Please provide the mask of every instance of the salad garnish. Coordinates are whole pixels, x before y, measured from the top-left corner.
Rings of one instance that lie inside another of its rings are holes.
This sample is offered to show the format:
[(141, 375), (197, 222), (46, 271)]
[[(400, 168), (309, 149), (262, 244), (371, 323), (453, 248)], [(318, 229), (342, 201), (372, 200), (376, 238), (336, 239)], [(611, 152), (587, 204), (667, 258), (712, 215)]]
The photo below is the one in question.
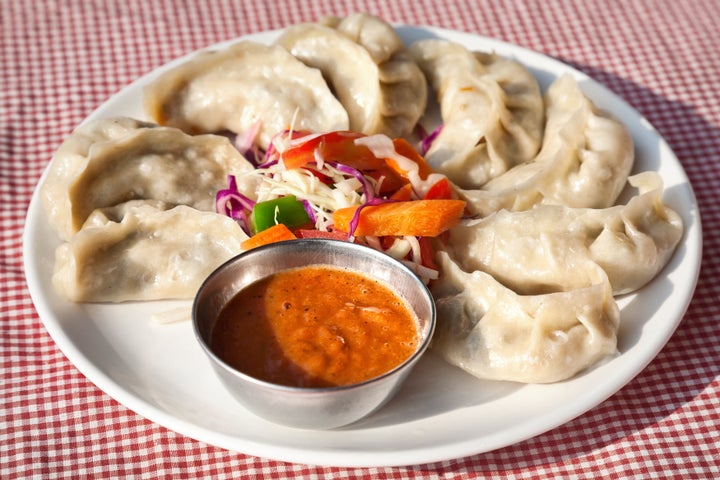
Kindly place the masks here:
[(265, 152), (253, 149), (247, 137), (234, 143), (251, 152), (254, 169), (237, 175), (254, 177), (247, 184), (257, 185), (253, 192), (239, 192), (237, 176), (229, 176), (227, 188), (216, 193), (216, 210), (234, 219), (251, 238), (242, 246), (246, 249), (272, 242), (299, 238), (331, 238), (362, 243), (384, 252), (406, 264), (427, 283), (439, 275), (434, 260), (433, 241), (459, 222), (464, 212), (465, 202), (457, 199), (451, 184), (445, 176), (433, 171), (421, 155), (407, 140), (400, 138), (393, 139), (385, 135), (367, 135), (350, 131), (314, 133), (288, 129), (276, 135)]

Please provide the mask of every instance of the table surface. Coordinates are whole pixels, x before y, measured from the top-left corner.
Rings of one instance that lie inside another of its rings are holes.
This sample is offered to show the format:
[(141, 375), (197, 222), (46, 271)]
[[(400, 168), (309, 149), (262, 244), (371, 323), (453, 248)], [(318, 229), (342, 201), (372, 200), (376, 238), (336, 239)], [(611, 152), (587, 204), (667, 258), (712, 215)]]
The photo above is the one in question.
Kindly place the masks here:
[[(486, 476), (495, 478), (602, 477), (607, 478), (720, 477), (720, 327), (720, 241), (720, 54), (720, 3), (714, 0), (568, 1), (340, 1), (239, 0), (214, 2), (197, 0), (100, 1), (1, 0), (0, 5), (0, 321), (1, 344), (0, 477), (5, 478), (194, 478), (238, 478), (245, 475), (364, 478), (461, 478)], [(81, 374), (56, 346), (41, 322), (31, 300), (23, 273), (22, 238), (28, 204), (39, 178), (58, 145), (93, 109), (133, 80), (179, 56), (214, 43), (331, 14), (340, 16), (363, 10), (397, 23), (435, 26), (480, 34), (527, 47), (573, 65), (624, 98), (656, 127), (678, 157), (695, 190), (703, 222), (703, 264), (695, 295), (681, 324), (659, 355), (622, 390), (586, 413), (546, 433), (499, 450), (431, 464), (392, 468), (339, 468), (286, 463), (229, 451), (194, 440), (147, 420), (109, 397)]]

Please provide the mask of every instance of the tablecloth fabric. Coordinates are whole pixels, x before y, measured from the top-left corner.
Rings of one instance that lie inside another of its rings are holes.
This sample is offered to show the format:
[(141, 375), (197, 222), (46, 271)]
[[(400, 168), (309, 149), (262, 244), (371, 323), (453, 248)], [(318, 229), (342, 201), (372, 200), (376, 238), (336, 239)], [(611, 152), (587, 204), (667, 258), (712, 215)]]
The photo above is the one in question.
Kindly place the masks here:
[[(374, 1), (202, 0), (100, 1), (0, 0), (0, 379), (0, 478), (238, 478), (252, 476), (322, 478), (583, 478), (720, 478), (720, 381), (720, 260), (720, 32), (720, 2), (712, 0), (564, 1)], [(323, 15), (343, 15), (365, 10), (397, 23), (436, 26), (485, 35), (533, 49), (578, 67), (625, 99), (658, 129), (682, 162), (697, 195), (704, 226), (704, 259), (699, 284), (686, 316), (667, 345), (645, 370), (618, 393), (583, 415), (547, 433), (499, 450), (432, 464), (398, 468), (330, 468), (281, 462), (228, 451), (188, 438), (149, 421), (120, 405), (88, 381), (62, 354), (44, 329), (30, 298), (23, 274), (22, 236), (27, 206), (41, 173), (61, 141), (103, 101), (136, 78), (173, 59), (207, 45), (246, 34), (314, 20)]]

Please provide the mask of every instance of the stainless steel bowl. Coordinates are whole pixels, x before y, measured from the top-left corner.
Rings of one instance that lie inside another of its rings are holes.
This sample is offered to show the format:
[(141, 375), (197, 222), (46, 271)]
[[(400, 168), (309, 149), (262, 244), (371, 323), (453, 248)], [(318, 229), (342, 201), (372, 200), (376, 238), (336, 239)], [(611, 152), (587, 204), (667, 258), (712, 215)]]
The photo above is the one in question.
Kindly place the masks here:
[[(368, 415), (379, 408), (393, 396), (428, 346), (435, 327), (436, 317), (435, 306), (430, 292), (412, 271), (401, 263), (378, 251), (353, 243), (321, 239), (306, 239), (275, 243), (247, 251), (225, 263), (212, 273), (199, 289), (193, 305), (193, 325), (196, 337), (207, 355), (221, 381), (240, 403), (255, 414), (273, 422), (298, 428), (329, 429), (347, 425)], [(385, 374), (360, 383), (344, 386), (316, 388), (289, 387), (260, 380), (232, 368), (215, 355), (208, 345), (212, 327), (221, 310), (236, 293), (253, 282), (280, 271), (309, 265), (327, 265), (352, 269), (383, 281), (404, 298), (417, 316), (419, 323), (419, 338), (417, 350), (403, 363)]]

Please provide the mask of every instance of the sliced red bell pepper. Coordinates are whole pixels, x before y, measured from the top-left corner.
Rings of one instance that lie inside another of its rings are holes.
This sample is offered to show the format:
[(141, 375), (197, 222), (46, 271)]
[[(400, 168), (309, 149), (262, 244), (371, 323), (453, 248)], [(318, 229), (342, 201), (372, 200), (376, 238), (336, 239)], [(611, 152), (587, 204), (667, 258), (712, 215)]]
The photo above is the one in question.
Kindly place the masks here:
[(450, 182), (447, 177), (443, 177), (443, 178), (434, 183), (426, 193), (423, 199), (451, 199), (453, 194), (452, 189)]
[(406, 181), (398, 171), (390, 166), (384, 159), (376, 157), (369, 147), (361, 144), (356, 144), (356, 140), (365, 136), (361, 133), (349, 131), (335, 131), (317, 135), (309, 135), (309, 139), (305, 142), (300, 142), (285, 150), (281, 156), (286, 169), (301, 168), (316, 162), (318, 157), (328, 162), (336, 162), (356, 169), (378, 182), (382, 179), (382, 183), (378, 194), (390, 194), (402, 186)]
[(428, 237), (418, 237), (418, 241), (420, 246), (421, 260), (421, 264), (426, 267), (430, 268), (437, 271), (439, 268), (435, 261), (435, 250), (432, 244), (432, 238)]
[(381, 160), (377, 159), (367, 147), (355, 144), (355, 140), (364, 136), (360, 133), (348, 131), (335, 131), (317, 135), (310, 135), (307, 141), (293, 145), (285, 150), (281, 156), (286, 169), (299, 168), (316, 161), (316, 152), (324, 161), (333, 161), (346, 164), (362, 170), (376, 168), (381, 164)]

